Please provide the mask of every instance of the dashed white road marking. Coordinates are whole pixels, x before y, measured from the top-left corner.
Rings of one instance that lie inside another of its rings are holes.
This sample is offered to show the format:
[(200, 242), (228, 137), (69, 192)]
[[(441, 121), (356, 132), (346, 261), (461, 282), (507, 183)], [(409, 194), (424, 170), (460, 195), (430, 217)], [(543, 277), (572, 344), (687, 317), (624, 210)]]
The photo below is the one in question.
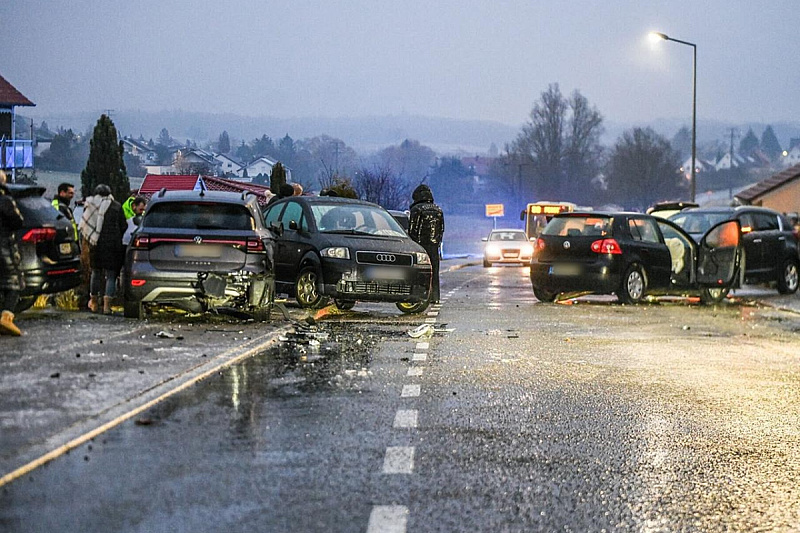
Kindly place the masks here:
[(415, 353), (412, 358), (412, 361), (417, 362), (423, 362), (427, 360), (427, 355), (423, 353)]
[(425, 323), (430, 324), (434, 324), (436, 322), (436, 318), (427, 318), (426, 320), (425, 318)]
[(407, 376), (412, 377), (417, 377), (422, 376), (424, 370), (420, 367), (413, 367), (408, 369)]
[(414, 447), (407, 447), (395, 446), (393, 447), (387, 447), (382, 472), (386, 474), (409, 474), (413, 473), (414, 459)]
[(427, 350), (429, 347), (429, 343), (427, 342), (420, 342), (416, 344), (416, 349), (419, 350)]
[(367, 533), (406, 533), (407, 523), (409, 512), (408, 507), (397, 505), (387, 505), (385, 506), (376, 506), (371, 510), (368, 526)]
[(401, 397), (406, 398), (412, 397), (416, 397), (420, 396), (421, 390), (421, 386), (418, 384), (411, 384), (409, 385), (404, 385), (401, 392)]
[(417, 428), (418, 422), (418, 410), (398, 410), (395, 417), (393, 425), (394, 428)]
[(432, 311), (427, 313), (427, 316), (435, 317), (439, 315), (438, 311)]

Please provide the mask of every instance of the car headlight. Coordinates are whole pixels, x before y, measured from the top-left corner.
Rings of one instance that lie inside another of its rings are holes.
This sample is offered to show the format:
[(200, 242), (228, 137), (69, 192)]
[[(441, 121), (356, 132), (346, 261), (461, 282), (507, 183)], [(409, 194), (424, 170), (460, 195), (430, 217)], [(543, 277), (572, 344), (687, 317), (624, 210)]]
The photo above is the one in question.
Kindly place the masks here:
[(431, 264), (430, 259), (427, 253), (423, 252), (416, 252), (416, 264), (421, 265), (429, 265)]
[(533, 246), (529, 244), (524, 246), (521, 248), (522, 255), (532, 255), (533, 251)]
[(500, 249), (497, 245), (491, 244), (486, 246), (486, 253), (489, 255), (495, 256), (496, 255), (500, 255)]
[(349, 248), (345, 247), (331, 247), (320, 250), (320, 255), (324, 257), (342, 259), (350, 259)]

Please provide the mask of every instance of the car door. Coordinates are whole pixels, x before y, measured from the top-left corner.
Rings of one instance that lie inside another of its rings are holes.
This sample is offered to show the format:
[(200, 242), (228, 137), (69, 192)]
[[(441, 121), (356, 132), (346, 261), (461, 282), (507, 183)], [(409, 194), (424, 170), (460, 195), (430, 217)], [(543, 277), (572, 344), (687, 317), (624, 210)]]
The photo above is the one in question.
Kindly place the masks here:
[(280, 251), (281, 263), (275, 265), (280, 272), (280, 280), (294, 281), (299, 271), (299, 265), (306, 252), (310, 249), (310, 237), (308, 223), (308, 219), (305, 215), (301, 203), (294, 201), (289, 201), (281, 215), (280, 220), (284, 228), (282, 237), (280, 241), (281, 253)]
[(744, 266), (747, 278), (763, 278), (763, 270), (762, 247), (763, 239), (760, 232), (756, 231), (755, 221), (752, 213), (746, 212), (740, 214), (738, 218), (741, 227), (744, 250)]
[[(284, 232), (276, 231), (275, 243), (273, 252), (274, 274), (276, 281), (288, 282), (292, 282), (295, 280), (285, 278), (286, 269), (285, 266), (288, 260), (285, 258), (287, 248), (284, 243)], [(286, 204), (281, 203), (273, 206), (268, 206), (264, 212), (264, 223), (267, 228), (280, 226), (281, 216)]]
[(743, 247), (743, 242), (740, 224), (738, 220), (728, 220), (715, 225), (704, 234), (699, 243), (697, 268), (696, 277), (699, 287), (718, 288), (729, 288), (735, 284), (740, 266)]
[(671, 258), (670, 253), (660, 234), (656, 221), (651, 217), (628, 217), (628, 230), (643, 266), (648, 275), (648, 283), (651, 288), (663, 288), (670, 286), (671, 268)]
[(696, 273), (695, 264), (697, 253), (697, 244), (692, 237), (679, 226), (671, 221), (656, 217), (658, 226), (670, 253), (671, 263), (671, 287), (677, 289), (686, 289), (694, 286)]
[(785, 240), (781, 233), (777, 214), (758, 212), (760, 213), (753, 213), (754, 225), (754, 233), (757, 233), (757, 238), (761, 240), (760, 244), (761, 252), (761, 270), (765, 279), (770, 280), (776, 279), (778, 271), (782, 266), (782, 258), (780, 253)]

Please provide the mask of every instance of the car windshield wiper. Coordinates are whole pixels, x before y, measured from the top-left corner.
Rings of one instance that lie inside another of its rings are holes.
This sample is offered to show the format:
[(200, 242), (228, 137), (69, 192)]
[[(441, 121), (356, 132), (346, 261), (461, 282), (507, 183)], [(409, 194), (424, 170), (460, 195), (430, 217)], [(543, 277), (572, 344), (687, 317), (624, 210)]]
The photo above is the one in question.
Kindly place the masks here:
[(337, 234), (358, 235), (366, 235), (373, 236), (373, 234), (368, 232), (360, 231), (353, 229), (340, 229), (336, 230), (326, 230), (321, 233)]

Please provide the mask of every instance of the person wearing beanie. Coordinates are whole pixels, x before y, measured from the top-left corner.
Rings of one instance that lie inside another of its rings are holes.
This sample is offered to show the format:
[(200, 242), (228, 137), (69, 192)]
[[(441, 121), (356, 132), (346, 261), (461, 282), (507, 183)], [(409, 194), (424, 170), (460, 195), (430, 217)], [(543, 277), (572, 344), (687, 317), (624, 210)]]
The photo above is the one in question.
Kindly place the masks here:
[(440, 299), (440, 291), (439, 268), (440, 263), (439, 254), (439, 247), (442, 241), (445, 227), (443, 213), (440, 207), (434, 203), (434, 197), (429, 186), (421, 184), (412, 193), (413, 202), (410, 207), (409, 226), (409, 234), (411, 238), (425, 249), (430, 258), (432, 269), (432, 276), (430, 298), (430, 303), (438, 303)]

